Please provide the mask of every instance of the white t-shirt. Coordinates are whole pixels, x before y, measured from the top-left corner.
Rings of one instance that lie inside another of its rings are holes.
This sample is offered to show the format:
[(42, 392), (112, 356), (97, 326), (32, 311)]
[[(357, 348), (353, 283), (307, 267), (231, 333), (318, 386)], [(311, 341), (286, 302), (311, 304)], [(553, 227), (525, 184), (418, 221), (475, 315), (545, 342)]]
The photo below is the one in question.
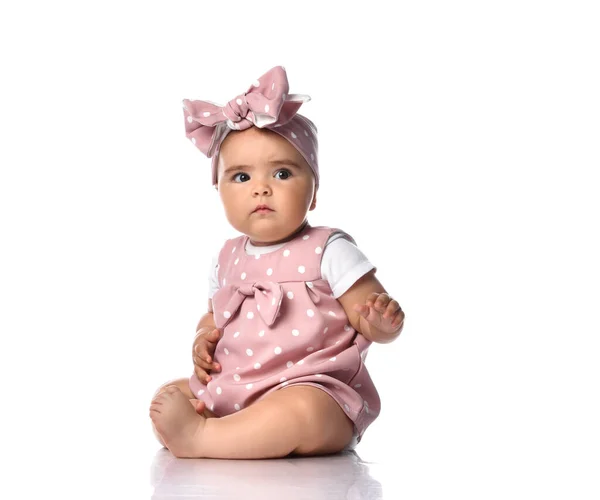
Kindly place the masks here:
[[(321, 264), (321, 271), (323, 279), (327, 280), (335, 298), (339, 298), (360, 278), (375, 267), (355, 245), (338, 232), (330, 235), (323, 250)], [(218, 254), (212, 260), (209, 278), (209, 289), (208, 298), (210, 299), (219, 288), (218, 272), (217, 268)], [(285, 245), (285, 243), (268, 246), (253, 246), (248, 239), (245, 251), (249, 255), (263, 254), (275, 251)]]

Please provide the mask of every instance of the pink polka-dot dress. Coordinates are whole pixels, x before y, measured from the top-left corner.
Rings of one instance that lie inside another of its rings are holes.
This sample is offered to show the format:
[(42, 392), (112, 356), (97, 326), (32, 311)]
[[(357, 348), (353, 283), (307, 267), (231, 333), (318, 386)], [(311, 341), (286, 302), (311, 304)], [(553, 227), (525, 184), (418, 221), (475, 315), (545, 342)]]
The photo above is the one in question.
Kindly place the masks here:
[[(329, 283), (321, 277), (321, 255), (329, 235), (338, 229), (307, 225), (296, 237), (275, 251), (260, 255), (247, 255), (244, 248), (249, 238), (244, 235), (227, 241), (219, 254), (218, 263), (220, 287), (213, 297), (214, 320), (217, 327), (223, 330), (223, 335), (216, 348), (214, 358), (222, 367), (221, 372), (211, 372), (212, 379), (206, 386), (193, 373), (189, 383), (191, 391), (220, 417), (239, 411), (260, 400), (273, 391), (294, 385), (310, 385), (325, 391), (337, 402), (356, 427), (352, 447), (360, 441), (365, 430), (380, 413), (380, 398), (364, 362), (371, 342), (351, 327), (342, 305), (333, 297)], [(345, 237), (355, 243), (347, 233)]]

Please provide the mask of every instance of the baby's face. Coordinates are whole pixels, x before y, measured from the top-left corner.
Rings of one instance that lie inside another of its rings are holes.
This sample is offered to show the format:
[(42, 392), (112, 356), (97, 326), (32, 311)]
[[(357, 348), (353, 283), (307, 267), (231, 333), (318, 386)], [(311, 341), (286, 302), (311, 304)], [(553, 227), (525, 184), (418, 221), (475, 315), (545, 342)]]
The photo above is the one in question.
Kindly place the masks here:
[[(252, 127), (243, 131), (230, 132), (221, 145), (218, 163), (218, 188), (228, 221), (238, 231), (249, 236), (253, 244), (266, 245), (278, 242), (293, 234), (304, 222), (308, 211), (314, 209), (316, 205), (315, 183), (312, 171), (299, 152), (286, 139), (273, 132)], [(255, 210), (258, 205), (267, 205), (271, 210), (259, 212)]]

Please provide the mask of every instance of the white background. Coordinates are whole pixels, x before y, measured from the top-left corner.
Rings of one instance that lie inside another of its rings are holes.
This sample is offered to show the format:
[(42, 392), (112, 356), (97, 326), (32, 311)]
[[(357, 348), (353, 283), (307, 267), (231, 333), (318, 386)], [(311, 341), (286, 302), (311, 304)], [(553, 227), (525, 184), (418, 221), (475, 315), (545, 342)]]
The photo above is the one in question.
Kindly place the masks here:
[(224, 239), (238, 235), (226, 223), (217, 193), (210, 184), (210, 162), (185, 138), (182, 98), (205, 99), (225, 104), (275, 64), (286, 66), (291, 91), (313, 97), (300, 111), (319, 126), (321, 187), (311, 224), (345, 228), (378, 269), (377, 277), (406, 311), (405, 330), (392, 345), (373, 344), (367, 362), (382, 397), (383, 411), (356, 450), (360, 456), (382, 464), (388, 472), (380, 478), (385, 498), (430, 498), (459, 495), (463, 498), (599, 498), (599, 304), (598, 182), (600, 121), (599, 18), (591, 1), (431, 2), (170, 2), (98, 2), (18, 2), (0, 7), (0, 333), (1, 337), (3, 493), (31, 498), (34, 492), (55, 492), (64, 497), (105, 497), (111, 491), (128, 498), (147, 498), (153, 494), (147, 472), (158, 447), (150, 430), (148, 407), (154, 390), (167, 380), (191, 374), (190, 350), (196, 323), (205, 310), (209, 261)]

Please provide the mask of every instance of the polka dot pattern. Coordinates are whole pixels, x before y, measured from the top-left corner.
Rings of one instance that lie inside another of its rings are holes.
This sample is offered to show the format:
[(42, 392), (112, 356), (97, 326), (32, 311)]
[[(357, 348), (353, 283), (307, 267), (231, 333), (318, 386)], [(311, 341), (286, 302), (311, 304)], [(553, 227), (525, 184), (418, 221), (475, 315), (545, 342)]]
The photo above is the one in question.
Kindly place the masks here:
[[(378, 398), (368, 372), (357, 364), (359, 358), (364, 357), (368, 344), (362, 335), (357, 336), (339, 302), (332, 298), (328, 283), (320, 278), (320, 264), (328, 234), (326, 230), (311, 228), (272, 252), (262, 254), (259, 258), (245, 253), (243, 236), (228, 241), (227, 251), (220, 253), (219, 274), (221, 287), (213, 297), (215, 325), (224, 330), (214, 355), (215, 361), (221, 364), (222, 371), (211, 373), (212, 380), (207, 386), (197, 380), (198, 388), (190, 381), (190, 388), (205, 400), (208, 406), (212, 404), (221, 417), (249, 406), (257, 394), (276, 386), (294, 385), (296, 380), (323, 383), (327, 376), (327, 387), (336, 394), (344, 411), (353, 419), (360, 418), (361, 431), (378, 416), (379, 408)], [(362, 403), (368, 400), (373, 401), (372, 407)], [(346, 386), (345, 390), (335, 389), (341, 384)], [(304, 135), (301, 129), (294, 133)]]

